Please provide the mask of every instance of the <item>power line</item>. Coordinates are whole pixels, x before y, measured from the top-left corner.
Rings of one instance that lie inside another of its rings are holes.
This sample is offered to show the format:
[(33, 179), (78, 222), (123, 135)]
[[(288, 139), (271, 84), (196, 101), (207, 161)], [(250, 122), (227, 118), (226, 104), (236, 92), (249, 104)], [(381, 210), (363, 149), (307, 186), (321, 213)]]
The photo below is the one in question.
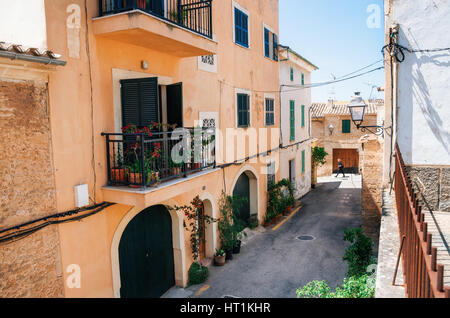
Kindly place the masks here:
[[(319, 87), (329, 85), (335, 83), (341, 82), (360, 77), (379, 70), (384, 69), (384, 66), (367, 71), (368, 72), (366, 72), (349, 77), (338, 79), (331, 81), (315, 83), (313, 83), (306, 85), (282, 85), (282, 87), (294, 88), (292, 89), (286, 90), (282, 90), (272, 91), (256, 90), (252, 90), (252, 92), (261, 93), (281, 93), (292, 92), (301, 90), (311, 88)], [(223, 84), (233, 88), (240, 88), (242, 87), (237, 87), (231, 84), (224, 81), (218, 80)]]

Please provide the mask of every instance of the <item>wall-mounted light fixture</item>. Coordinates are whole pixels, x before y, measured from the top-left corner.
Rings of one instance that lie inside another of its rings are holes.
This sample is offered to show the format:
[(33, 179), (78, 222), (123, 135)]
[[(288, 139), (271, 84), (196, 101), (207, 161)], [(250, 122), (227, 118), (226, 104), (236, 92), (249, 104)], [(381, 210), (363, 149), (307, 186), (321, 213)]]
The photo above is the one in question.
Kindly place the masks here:
[(331, 123), (328, 127), (330, 134), (331, 135), (332, 135), (335, 128), (336, 127), (332, 124)]
[(351, 117), (353, 122), (357, 128), (364, 132), (368, 131), (369, 132), (376, 135), (383, 135), (385, 130), (386, 129), (390, 129), (390, 127), (386, 128), (383, 126), (363, 126), (362, 124), (364, 121), (366, 112), (368, 105), (364, 101), (359, 92), (355, 92), (355, 96), (348, 106)]

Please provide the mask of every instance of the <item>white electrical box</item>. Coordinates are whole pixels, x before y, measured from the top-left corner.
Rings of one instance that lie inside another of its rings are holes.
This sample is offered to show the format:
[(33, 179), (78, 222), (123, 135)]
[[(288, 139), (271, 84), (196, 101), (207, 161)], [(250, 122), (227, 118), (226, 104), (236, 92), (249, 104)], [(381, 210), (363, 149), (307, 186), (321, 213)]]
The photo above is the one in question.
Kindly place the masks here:
[(78, 185), (74, 187), (74, 192), (75, 206), (78, 208), (84, 207), (88, 205), (89, 205), (89, 196), (88, 187), (87, 183), (82, 185)]

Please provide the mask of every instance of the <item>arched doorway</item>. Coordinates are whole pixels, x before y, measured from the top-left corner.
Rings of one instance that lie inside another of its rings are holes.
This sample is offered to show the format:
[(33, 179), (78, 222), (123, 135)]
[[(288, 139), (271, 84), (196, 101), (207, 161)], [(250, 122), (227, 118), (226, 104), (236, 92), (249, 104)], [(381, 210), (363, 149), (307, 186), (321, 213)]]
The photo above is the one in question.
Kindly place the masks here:
[(138, 214), (129, 222), (124, 231), (120, 240), (119, 247), (120, 281), (121, 281), (120, 296), (124, 298), (157, 298), (161, 296), (170, 288), (175, 285), (174, 259), (172, 237), (172, 221), (169, 213), (165, 206), (161, 205), (157, 205), (146, 209)]
[(257, 195), (258, 195), (256, 183), (257, 184), (255, 176), (249, 171), (244, 171), (239, 177), (236, 182), (234, 186), (233, 192), (233, 196), (238, 197), (245, 199), (245, 201), (241, 206), (240, 210), (235, 212), (238, 214), (238, 218), (242, 220), (247, 226), (251, 215), (258, 213), (257, 206)]

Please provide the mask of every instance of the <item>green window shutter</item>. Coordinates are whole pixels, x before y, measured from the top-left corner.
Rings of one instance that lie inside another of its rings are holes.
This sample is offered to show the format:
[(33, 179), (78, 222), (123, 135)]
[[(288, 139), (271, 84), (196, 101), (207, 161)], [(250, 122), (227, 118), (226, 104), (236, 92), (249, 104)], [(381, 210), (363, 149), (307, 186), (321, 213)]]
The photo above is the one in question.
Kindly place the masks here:
[(293, 81), (294, 81), (294, 70), (291, 66), (290, 71), (290, 80)]
[(120, 80), (121, 88), (122, 112), (122, 125), (125, 126), (133, 124), (139, 127), (149, 126), (154, 122), (159, 122), (159, 111), (158, 102), (159, 98), (158, 93), (158, 83), (157, 78), (145, 78), (141, 79)]
[(237, 94), (237, 102), (238, 122), (238, 127), (249, 127), (250, 125), (249, 104), (249, 95), (245, 94)]
[(295, 101), (290, 100), (290, 141), (295, 140)]
[(342, 133), (346, 134), (351, 132), (351, 121), (349, 120), (342, 120)]
[(305, 150), (303, 150), (302, 153), (302, 173), (305, 173)]
[(301, 126), (302, 128), (305, 127), (305, 107), (303, 104), (301, 107)]
[(301, 85), (305, 85), (305, 78), (303, 73), (302, 72), (301, 79)]

